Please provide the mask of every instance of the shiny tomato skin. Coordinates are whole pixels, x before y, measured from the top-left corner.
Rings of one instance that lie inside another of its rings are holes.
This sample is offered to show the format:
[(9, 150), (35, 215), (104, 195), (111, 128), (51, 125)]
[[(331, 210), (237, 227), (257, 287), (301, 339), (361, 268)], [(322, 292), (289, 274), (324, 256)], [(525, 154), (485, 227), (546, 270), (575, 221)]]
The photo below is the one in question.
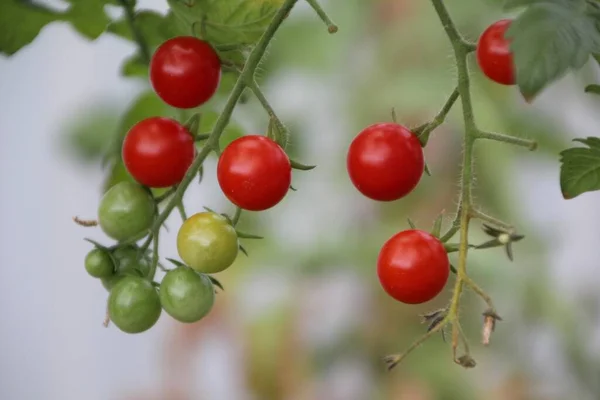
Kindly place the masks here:
[(156, 206), (154, 200), (143, 187), (136, 183), (128, 181), (123, 181), (111, 187), (103, 196), (98, 207), (98, 222), (103, 232), (108, 236), (118, 241), (123, 241), (131, 238), (148, 230), (154, 221)]
[(367, 127), (356, 136), (350, 145), (347, 156), (347, 169), (351, 180), (355, 187), (366, 197), (379, 201), (392, 201), (400, 199), (410, 193), (418, 185), (424, 170), (424, 159), (422, 147), (417, 137), (407, 128), (395, 123), (379, 123)]
[(168, 40), (159, 46), (153, 55), (150, 64), (150, 81), (154, 90), (163, 101), (173, 107), (184, 109), (197, 107), (208, 101), (215, 93), (219, 85), (221, 74), (221, 63), (218, 55), (209, 43), (191, 36), (180, 36)]
[(159, 295), (162, 307), (169, 315), (180, 322), (189, 323), (193, 323), (198, 321), (207, 315), (213, 307), (215, 299), (215, 293), (213, 285), (207, 275), (200, 274), (188, 267), (180, 267), (171, 270), (162, 278)]
[(108, 300), (108, 312), (110, 319), (117, 328), (126, 333), (134, 334), (146, 331), (156, 324), (160, 317), (162, 310), (159, 296), (156, 290), (152, 285), (151, 282), (140, 277), (132, 276), (126, 276), (117, 283), (110, 292)]
[(506, 31), (510, 26), (512, 20), (508, 19), (504, 19), (496, 22), (489, 26), (481, 35), (478, 42), (476, 52), (477, 61), (480, 68), (485, 75), (494, 82), (505, 85), (514, 85), (516, 82), (513, 54), (510, 49), (510, 42), (505, 36)]
[(399, 301), (408, 304), (418, 304), (426, 302), (437, 296), (443, 289), (448, 279), (450, 268), (448, 256), (442, 243), (434, 236), (427, 232), (413, 229), (400, 232), (390, 238), (381, 248), (377, 262), (377, 273), (382, 287), (390, 296)]
[(227, 219), (221, 215), (211, 212), (201, 212), (191, 216), (181, 225), (177, 237), (177, 245), (178, 253), (183, 262), (193, 269), (200, 273), (211, 274), (223, 271), (231, 266), (238, 256), (239, 242), (235, 229)]
[(122, 157), (127, 170), (138, 183), (154, 188), (164, 188), (179, 184), (193, 162), (196, 152), (194, 139), (191, 133), (180, 123), (172, 119), (159, 117), (152, 117), (141, 121), (131, 128), (124, 139), (122, 150)]
[(233, 141), (226, 147), (219, 159), (217, 170), (218, 182), (225, 196), (233, 203), (243, 209), (254, 211), (261, 211), (271, 208), (280, 202), (288, 192), (291, 182), (291, 163), (283, 149), (274, 141), (264, 136), (256, 135), (247, 135)]

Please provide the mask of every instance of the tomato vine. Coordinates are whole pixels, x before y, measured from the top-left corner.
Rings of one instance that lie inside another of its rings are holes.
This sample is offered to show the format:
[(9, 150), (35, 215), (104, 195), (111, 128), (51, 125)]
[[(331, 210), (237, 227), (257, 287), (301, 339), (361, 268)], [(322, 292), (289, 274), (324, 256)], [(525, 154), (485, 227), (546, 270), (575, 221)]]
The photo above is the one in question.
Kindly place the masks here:
[[(291, 189), (291, 169), (307, 171), (315, 167), (290, 159), (286, 151), (290, 134), (257, 83), (256, 71), (277, 31), (299, 0), (237, 0), (237, 9), (227, 15), (218, 1), (166, 0), (170, 8), (166, 16), (138, 8), (135, 0), (70, 1), (67, 11), (58, 11), (25, 1), (7, 0), (0, 5), (0, 29), (7, 29), (9, 18), (24, 24), (12, 27), (9, 35), (0, 35), (0, 52), (11, 55), (32, 41), (44, 25), (63, 20), (92, 40), (105, 31), (136, 42), (137, 51), (121, 68), (125, 76), (149, 75), (153, 89), (162, 101), (180, 111), (204, 106), (222, 85), (228, 96), (219, 114), (215, 114), (209, 132), (201, 129), (207, 113), (181, 114), (177, 120), (158, 115), (124, 119), (125, 134), (111, 154), (131, 179), (111, 180), (98, 208), (98, 221), (73, 218), (77, 224), (90, 228), (97, 226), (118, 243), (108, 247), (88, 239), (95, 246), (85, 258), (85, 269), (110, 291), (107, 306), (109, 318), (124, 332), (140, 333), (155, 325), (162, 309), (181, 322), (195, 322), (207, 315), (214, 302), (215, 287), (223, 288), (213, 275), (231, 266), (239, 252), (248, 254), (238, 240), (262, 238), (236, 229), (244, 210), (261, 211), (276, 206)], [(347, 162), (349, 176), (359, 191), (373, 200), (392, 201), (408, 196), (428, 170), (422, 150), (459, 100), (462, 108), (463, 146), (459, 201), (455, 217), (442, 233), (443, 214), (434, 223), (431, 232), (421, 231), (409, 219), (410, 230), (400, 231), (382, 246), (376, 269), (385, 292), (407, 304), (425, 303), (440, 293), (452, 271), (455, 276), (452, 295), (446, 307), (423, 315), (429, 329), (403, 352), (385, 357), (390, 370), (427, 339), (451, 326), (451, 344), (454, 362), (468, 369), (476, 365), (461, 326), (461, 297), (466, 289), (474, 291), (485, 303), (482, 341), (486, 346), (497, 323), (501, 319), (490, 296), (466, 272), (469, 250), (504, 247), (509, 260), (513, 259), (512, 244), (524, 238), (512, 225), (484, 213), (473, 199), (475, 143), (485, 139), (535, 150), (537, 142), (523, 138), (480, 128), (474, 115), (468, 59), (474, 52), (480, 68), (489, 79), (504, 85), (515, 85), (529, 103), (551, 83), (569, 71), (581, 68), (591, 57), (600, 62), (600, 3), (595, 0), (505, 0), (505, 10), (524, 9), (516, 18), (497, 21), (486, 30), (475, 44), (459, 33), (443, 0), (430, 0), (454, 52), (457, 74), (456, 88), (432, 120), (411, 129), (398, 125), (395, 111), (391, 111), (393, 123), (376, 123), (364, 129), (350, 145)], [(560, 183), (565, 199), (600, 188), (600, 138), (576, 139), (588, 147), (563, 150)], [(209, 210), (189, 216), (183, 204), (184, 195), (194, 179), (202, 179), (204, 162), (213, 153), (219, 157), (217, 173), (221, 190), (236, 207), (233, 215)], [(265, 135), (245, 135), (221, 149), (221, 140), (230, 124), (234, 110), (248, 91), (259, 101), (270, 120)], [(168, 259), (176, 268), (166, 270), (159, 257), (159, 239), (164, 223), (176, 208), (184, 222), (178, 233), (177, 246), (181, 261)], [(477, 246), (469, 242), (472, 221), (479, 221), (491, 239)], [(316, 0), (306, 0), (332, 34), (339, 30)], [(125, 17), (112, 22), (102, 8), (107, 4), (121, 6)], [(228, 25), (237, 12), (251, 14), (251, 20)], [(168, 271), (161, 283), (153, 281), (157, 267)], [(600, 85), (589, 84), (584, 91), (600, 95)], [(457, 266), (449, 265), (448, 253), (458, 252)], [(227, 87), (222, 77), (234, 78)], [(458, 243), (448, 243), (458, 234)]]

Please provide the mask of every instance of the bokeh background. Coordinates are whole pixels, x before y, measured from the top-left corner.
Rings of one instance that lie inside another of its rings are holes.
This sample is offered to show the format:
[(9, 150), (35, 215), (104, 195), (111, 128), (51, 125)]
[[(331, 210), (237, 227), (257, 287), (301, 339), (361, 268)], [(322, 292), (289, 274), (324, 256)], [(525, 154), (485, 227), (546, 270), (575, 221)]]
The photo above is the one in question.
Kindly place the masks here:
[[(265, 241), (245, 241), (250, 257), (240, 256), (232, 268), (218, 275), (225, 287), (210, 315), (199, 323), (183, 326), (164, 313), (155, 327), (140, 335), (126, 335), (114, 327), (102, 328), (107, 291), (84, 271), (83, 260), (90, 247), (83, 236), (107, 242), (99, 230), (82, 228), (71, 222), (74, 215), (93, 218), (110, 171), (100, 167), (101, 154), (123, 130), (123, 114), (134, 120), (156, 113), (172, 114), (152, 94), (145, 78), (125, 78), (119, 74), (121, 62), (134, 51), (134, 45), (108, 33), (93, 43), (81, 37), (69, 25), (54, 23), (45, 28), (34, 43), (10, 58), (0, 57), (0, 221), (0, 398), (8, 400), (143, 400), (475, 400), (600, 399), (600, 311), (599, 305), (600, 210), (596, 193), (565, 201), (560, 195), (558, 154), (572, 138), (598, 134), (600, 103), (582, 92), (584, 84), (598, 81), (597, 67), (591, 64), (556, 83), (528, 106), (514, 88), (501, 87), (483, 79), (472, 60), (474, 106), (480, 126), (536, 139), (541, 143), (536, 153), (495, 143), (477, 146), (477, 199), (486, 211), (513, 222), (527, 238), (515, 246), (516, 261), (509, 263), (501, 249), (470, 253), (469, 272), (494, 298), (502, 318), (489, 348), (479, 345), (483, 303), (473, 294), (464, 295), (462, 314), (478, 367), (467, 371), (452, 363), (450, 347), (435, 336), (389, 374), (380, 358), (406, 348), (424, 329), (418, 315), (446, 304), (452, 283), (436, 300), (421, 306), (404, 306), (385, 295), (376, 278), (375, 263), (379, 248), (390, 235), (407, 228), (407, 216), (426, 230), (444, 208), (450, 221), (456, 204), (461, 144), (460, 107), (451, 112), (448, 123), (436, 131), (425, 153), (432, 172), (410, 197), (387, 205), (363, 198), (352, 186), (345, 172), (345, 152), (352, 138), (369, 123), (388, 120), (393, 106), (404, 124), (417, 125), (434, 116), (454, 87), (455, 69), (449, 44), (429, 2), (420, 0), (326, 0), (321, 1), (341, 30), (333, 36), (302, 0), (282, 27), (260, 70), (260, 81), (271, 103), (292, 132), (291, 151), (303, 162), (319, 165), (314, 171), (293, 174), (296, 189), (272, 211), (242, 214), (242, 228), (265, 235)], [(492, 21), (504, 16), (498, 0), (446, 2), (460, 29), (472, 40)], [(214, 157), (207, 162), (204, 183), (192, 186), (184, 199), (189, 213), (207, 206), (225, 213), (233, 210), (216, 185)], [(266, 131), (267, 117), (253, 97), (237, 108), (228, 136)], [(181, 222), (174, 212), (161, 239), (161, 257), (176, 257), (175, 236)], [(140, 6), (166, 12), (164, 0), (139, 0)], [(476, 222), (471, 240), (485, 240)], [(223, 95), (212, 103), (218, 109)]]

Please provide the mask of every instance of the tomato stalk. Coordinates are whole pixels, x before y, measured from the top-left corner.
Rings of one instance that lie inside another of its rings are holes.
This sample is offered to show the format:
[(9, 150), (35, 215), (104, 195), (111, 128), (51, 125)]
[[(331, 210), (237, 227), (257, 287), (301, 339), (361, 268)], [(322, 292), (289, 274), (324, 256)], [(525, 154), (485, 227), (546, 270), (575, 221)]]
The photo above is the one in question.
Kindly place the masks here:
[[(219, 147), (219, 140), (229, 122), (235, 107), (243, 93), (250, 83), (254, 82), (256, 70), (268, 46), (274, 35), (288, 14), (292, 9), (298, 0), (285, 0), (275, 15), (252, 51), (251, 51), (222, 111), (217, 120), (205, 144), (197, 155), (194, 161), (168, 203), (164, 207), (163, 211), (159, 214), (151, 228), (152, 232), (157, 232), (168, 217), (173, 209), (182, 201), (185, 191), (199, 171), (202, 166), (204, 161), (210, 153)], [(312, 1), (312, 3), (316, 4), (316, 1)]]
[(138, 46), (141, 58), (143, 62), (147, 64), (150, 62), (151, 56), (150, 50), (145, 38), (139, 29), (136, 23), (135, 18), (135, 1), (131, 0), (117, 0), (123, 8), (125, 12), (126, 17), (134, 39)]
[[(501, 320), (496, 311), (491, 297), (470, 278), (467, 273), (468, 248), (476, 246), (469, 245), (469, 227), (472, 219), (478, 219), (514, 233), (512, 226), (485, 214), (475, 208), (472, 200), (473, 172), (473, 156), (474, 146), (477, 139), (488, 139), (525, 147), (533, 151), (538, 145), (533, 141), (498, 133), (485, 132), (478, 128), (475, 121), (472, 104), (467, 56), (476, 50), (476, 45), (465, 40), (457, 29), (442, 0), (431, 0), (433, 6), (451, 43), (454, 52), (458, 75), (457, 89), (451, 95), (443, 109), (433, 121), (416, 128), (422, 142), (426, 142), (431, 131), (442, 123), (456, 100), (460, 97), (462, 106), (464, 130), (461, 181), (459, 203), (456, 216), (448, 230), (440, 239), (444, 243), (460, 231), (460, 241), (458, 245), (458, 262), (456, 270), (456, 278), (452, 295), (444, 319), (433, 328), (414, 342), (404, 353), (396, 354), (386, 357), (389, 370), (395, 366), (417, 347), (436, 332), (443, 330), (446, 325), (452, 324), (452, 343), (454, 362), (466, 368), (473, 368), (476, 364), (469, 354), (469, 345), (460, 325), (460, 298), (465, 287), (471, 289), (489, 306), (484, 314), (485, 318), (482, 341), (487, 344), (496, 321)], [(459, 357), (456, 353), (460, 340), (466, 353)]]

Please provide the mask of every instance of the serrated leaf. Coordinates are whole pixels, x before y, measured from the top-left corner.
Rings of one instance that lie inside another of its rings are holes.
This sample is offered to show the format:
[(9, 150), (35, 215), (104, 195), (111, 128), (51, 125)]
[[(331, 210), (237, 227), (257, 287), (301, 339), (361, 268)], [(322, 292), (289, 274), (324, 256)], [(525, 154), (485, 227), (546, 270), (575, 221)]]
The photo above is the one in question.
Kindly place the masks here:
[[(185, 25), (190, 27), (190, 32), (193, 32), (214, 45), (252, 45), (256, 43), (283, 2), (283, 0), (196, 0), (192, 1), (172, 0), (167, 1), (173, 12)], [(237, 50), (220, 53), (222, 59), (238, 65), (243, 61), (243, 53)]]
[(571, 199), (587, 192), (600, 190), (600, 138), (596, 137), (589, 137), (585, 139), (575, 139), (574, 141), (581, 143), (589, 147), (582, 147), (567, 149), (560, 153), (561, 157), (561, 163), (560, 182), (562, 194), (565, 199)]
[(8, 55), (14, 54), (22, 48), (32, 42), (37, 36), (43, 27), (49, 23), (62, 19), (62, 14), (31, 3), (27, 3), (17, 0), (0, 0), (0, 53)]
[(586, 11), (586, 4), (581, 0), (563, 0), (554, 2), (537, 1), (513, 21), (505, 36), (510, 39), (516, 68), (517, 82), (525, 98), (533, 98), (549, 84), (566, 74), (571, 69), (580, 69), (589, 58), (590, 53), (596, 51), (600, 45), (600, 35), (593, 19)]

